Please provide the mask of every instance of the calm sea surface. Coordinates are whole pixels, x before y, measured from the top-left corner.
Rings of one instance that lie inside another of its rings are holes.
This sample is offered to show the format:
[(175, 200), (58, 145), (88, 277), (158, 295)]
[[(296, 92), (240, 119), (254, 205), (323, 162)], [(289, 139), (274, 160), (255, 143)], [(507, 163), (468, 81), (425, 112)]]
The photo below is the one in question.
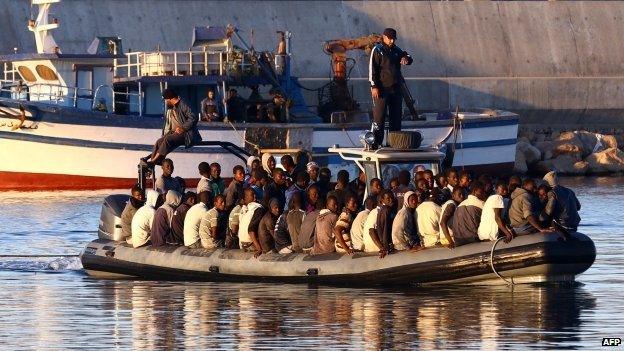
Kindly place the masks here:
[[(604, 337), (624, 337), (624, 182), (621, 178), (565, 179), (576, 192), (583, 205), (581, 231), (591, 236), (596, 244), (598, 255), (595, 264), (571, 286), (464, 287), (446, 288), (360, 289), (290, 285), (162, 282), (154, 281), (105, 281), (92, 279), (85, 275), (77, 258), (0, 258), (0, 350), (38, 349), (197, 349), (391, 349), (599, 349)], [(96, 236), (101, 200), (108, 192), (21, 193), (0, 193), (0, 255), (75, 255)]]

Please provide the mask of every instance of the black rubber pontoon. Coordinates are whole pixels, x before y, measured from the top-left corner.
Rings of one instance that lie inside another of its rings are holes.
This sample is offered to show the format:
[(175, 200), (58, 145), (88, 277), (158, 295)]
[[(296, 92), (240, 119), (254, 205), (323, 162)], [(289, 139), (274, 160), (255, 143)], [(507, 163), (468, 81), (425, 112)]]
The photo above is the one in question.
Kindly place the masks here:
[[(97, 239), (88, 244), (81, 256), (81, 261), (88, 274), (99, 277), (133, 277), (147, 279), (207, 281), (265, 281), (361, 285), (400, 284), (454, 284), (458, 283), (505, 284), (494, 272), (490, 265), (490, 252), (493, 242), (485, 242), (470, 244), (450, 250), (446, 248), (435, 248), (414, 252), (398, 252), (381, 259), (375, 254), (357, 253), (351, 256), (334, 253), (314, 256), (302, 253), (281, 255), (276, 253), (265, 254), (256, 259), (252, 254), (236, 249), (190, 249), (182, 246), (146, 247), (135, 249), (125, 243), (104, 239)], [(519, 237), (508, 243), (499, 242), (492, 261), (497, 272), (503, 277), (516, 283), (562, 281), (573, 281), (575, 276), (587, 270), (595, 260), (595, 248), (591, 238), (576, 232), (572, 241), (562, 242), (558, 234), (538, 234)]]

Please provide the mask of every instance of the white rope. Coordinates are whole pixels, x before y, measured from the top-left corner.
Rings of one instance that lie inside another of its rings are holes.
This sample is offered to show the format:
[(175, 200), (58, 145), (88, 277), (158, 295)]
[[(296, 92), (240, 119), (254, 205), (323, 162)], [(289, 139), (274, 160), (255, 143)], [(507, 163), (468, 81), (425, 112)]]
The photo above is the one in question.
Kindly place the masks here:
[(231, 127), (239, 136), (243, 142), (244, 143), (243, 147), (245, 147), (245, 143), (250, 145), (254, 147), (257, 151), (258, 155), (260, 152), (260, 146), (251, 142), (247, 140), (246, 140), (245, 136), (240, 133), (235, 127), (232, 122), (228, 119), (227, 122)]
[(494, 251), (497, 245), (501, 240), (505, 239), (505, 237), (501, 237), (496, 240), (493, 245), (491, 250), (490, 259), (490, 265), (492, 270), (497, 276), (499, 278), (505, 282), (506, 284), (512, 286), (516, 284), (513, 281), (513, 277), (509, 278), (511, 279), (510, 281), (505, 278), (497, 272), (495, 268), (493, 263), (493, 259)]

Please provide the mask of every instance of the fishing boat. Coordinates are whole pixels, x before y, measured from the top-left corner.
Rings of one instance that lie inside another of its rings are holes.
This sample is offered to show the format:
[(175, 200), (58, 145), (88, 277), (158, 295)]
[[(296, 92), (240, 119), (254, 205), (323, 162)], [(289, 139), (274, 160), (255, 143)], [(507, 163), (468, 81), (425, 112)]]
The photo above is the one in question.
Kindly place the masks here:
[[(227, 141), (257, 153), (261, 149), (302, 149), (311, 151), (316, 160), (338, 170), (347, 164), (325, 150), (334, 145), (359, 147), (358, 134), (370, 128), (369, 116), (365, 112), (350, 117), (338, 111), (325, 121), (307, 107), (298, 78), (291, 74), (291, 33), (284, 31), (280, 39), (284, 51), (257, 51), (250, 47), (233, 26), (196, 27), (193, 32), (192, 47), (189, 51), (142, 51), (124, 52), (121, 39), (117, 37), (97, 37), (82, 53), (64, 53), (53, 37), (53, 30), (62, 23), (51, 15), (51, 7), (61, 0), (38, 0), (32, 2), (40, 8), (37, 17), (28, 21), (28, 29), (34, 33), (37, 53), (14, 53), (0, 56), (4, 69), (0, 82), (0, 190), (45, 190), (127, 188), (135, 182), (136, 161), (151, 152), (154, 143), (161, 135), (164, 106), (160, 94), (165, 87), (174, 88), (195, 113), (199, 113), (199, 104), (209, 88), (222, 97), (230, 87), (238, 87), (242, 95), (256, 85), (264, 95), (270, 89), (280, 90), (291, 102), (285, 123), (243, 123), (199, 122), (199, 129), (203, 140)], [(426, 112), (403, 122), (403, 130), (420, 130), (425, 145), (454, 151), (447, 154), (449, 165), (483, 172), (491, 170), (511, 171), (514, 165), (519, 116), (511, 112), (486, 109), (449, 113)], [(194, 184), (199, 178), (196, 168), (201, 161), (219, 162), (224, 170), (230, 170), (240, 161), (216, 147), (177, 149), (170, 156), (176, 164), (176, 174)]]
[[(502, 241), (473, 243), (450, 249), (442, 247), (425, 249), (416, 252), (402, 251), (381, 258), (375, 253), (356, 252), (352, 255), (334, 253), (315, 255), (304, 253), (279, 254), (267, 253), (255, 258), (253, 253), (235, 249), (208, 249), (169, 245), (155, 248), (148, 245), (135, 249), (121, 238), (120, 217), (128, 195), (110, 195), (103, 202), (97, 239), (89, 243), (81, 254), (82, 265), (89, 275), (99, 278), (128, 278), (215, 281), (257, 281), (354, 285), (502, 284), (574, 281), (576, 276), (589, 268), (595, 260), (596, 252), (593, 240), (581, 233), (571, 233), (567, 241), (558, 233), (526, 235), (515, 238), (508, 243)], [(384, 181), (396, 169), (410, 169), (420, 166), (430, 169), (435, 173), (440, 172), (445, 154), (434, 149), (400, 150), (386, 148), (379, 150), (334, 147), (327, 151), (354, 164), (370, 178), (377, 177)]]

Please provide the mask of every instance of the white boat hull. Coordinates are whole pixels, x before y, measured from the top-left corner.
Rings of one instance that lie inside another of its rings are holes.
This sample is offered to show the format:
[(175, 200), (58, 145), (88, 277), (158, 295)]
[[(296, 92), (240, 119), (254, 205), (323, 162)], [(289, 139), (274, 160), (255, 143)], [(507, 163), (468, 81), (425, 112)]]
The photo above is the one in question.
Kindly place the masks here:
[[(153, 142), (161, 136), (161, 119), (147, 117), (111, 116), (86, 112), (83, 120), (80, 115), (67, 118), (58, 112), (44, 111), (30, 115), (19, 129), (12, 130), (17, 120), (6, 116), (0, 117), (0, 190), (15, 190), (91, 189), (129, 187), (136, 181), (138, 159), (150, 154)], [(268, 125), (240, 124), (233, 127), (221, 123), (199, 125), (203, 141), (227, 141), (244, 148), (246, 138), (249, 142), (248, 128), (265, 130), (269, 138), (279, 133), (286, 135), (283, 147), (311, 149), (315, 158), (320, 164), (329, 166), (334, 172), (345, 167), (355, 173), (354, 165), (345, 163), (338, 157), (327, 155), (327, 149), (337, 144), (344, 147), (359, 146), (359, 136), (367, 125), (291, 124)], [(499, 171), (514, 166), (518, 118), (492, 117), (487, 119), (465, 120), (458, 134), (453, 162), (453, 167), (468, 167)], [(217, 147), (196, 147), (189, 149), (180, 148), (169, 155), (175, 163), (175, 175), (188, 179), (192, 185), (198, 177), (197, 166), (201, 161), (221, 163), (224, 177), (230, 176), (233, 166), (244, 163), (241, 159)], [(450, 121), (437, 121), (433, 123), (425, 122), (404, 122), (404, 129), (422, 131), (424, 145), (435, 145), (447, 138), (453, 129)]]

